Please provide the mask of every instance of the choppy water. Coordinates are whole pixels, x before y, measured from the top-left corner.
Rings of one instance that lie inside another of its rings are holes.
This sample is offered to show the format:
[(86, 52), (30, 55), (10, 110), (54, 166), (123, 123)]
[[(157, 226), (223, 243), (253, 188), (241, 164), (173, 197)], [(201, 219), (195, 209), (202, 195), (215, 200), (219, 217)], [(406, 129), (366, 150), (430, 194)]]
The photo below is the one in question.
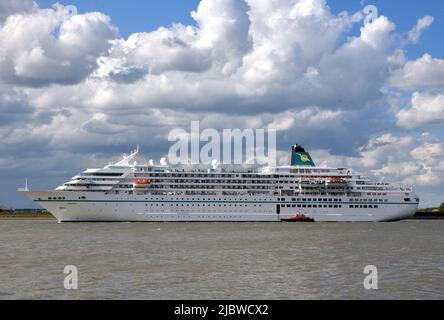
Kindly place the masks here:
[[(314, 224), (254, 223), (173, 223), (57, 224), (51, 221), (0, 221), (0, 299), (444, 299), (444, 221), (410, 221), (395, 223), (318, 223)], [(364, 277), (363, 270), (366, 265), (377, 265), (379, 273), (379, 289), (375, 291), (365, 290), (363, 284)], [(64, 265), (76, 265), (79, 273), (79, 289), (75, 291), (64, 290)]]

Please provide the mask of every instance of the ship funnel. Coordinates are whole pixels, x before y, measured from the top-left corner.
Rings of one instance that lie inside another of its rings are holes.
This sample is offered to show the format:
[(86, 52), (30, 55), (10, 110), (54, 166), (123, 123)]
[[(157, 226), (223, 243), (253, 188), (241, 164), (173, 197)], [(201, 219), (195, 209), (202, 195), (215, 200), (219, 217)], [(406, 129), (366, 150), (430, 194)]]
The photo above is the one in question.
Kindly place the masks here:
[(297, 144), (292, 147), (291, 162), (291, 166), (296, 166), (315, 167), (315, 164), (312, 159), (309, 153), (305, 151), (305, 150), (302, 146)]

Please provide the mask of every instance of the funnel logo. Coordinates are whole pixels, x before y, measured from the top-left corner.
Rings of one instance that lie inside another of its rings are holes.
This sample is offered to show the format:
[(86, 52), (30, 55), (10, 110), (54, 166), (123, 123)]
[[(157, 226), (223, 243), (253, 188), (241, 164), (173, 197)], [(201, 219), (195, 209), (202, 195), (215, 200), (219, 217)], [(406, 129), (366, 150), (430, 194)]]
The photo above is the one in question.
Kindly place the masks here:
[(308, 155), (306, 154), (300, 154), (301, 160), (301, 161), (305, 163), (310, 162), (310, 159)]
[(291, 161), (291, 165), (293, 166), (314, 167), (315, 167), (315, 165), (310, 155), (302, 146), (297, 144), (292, 147)]

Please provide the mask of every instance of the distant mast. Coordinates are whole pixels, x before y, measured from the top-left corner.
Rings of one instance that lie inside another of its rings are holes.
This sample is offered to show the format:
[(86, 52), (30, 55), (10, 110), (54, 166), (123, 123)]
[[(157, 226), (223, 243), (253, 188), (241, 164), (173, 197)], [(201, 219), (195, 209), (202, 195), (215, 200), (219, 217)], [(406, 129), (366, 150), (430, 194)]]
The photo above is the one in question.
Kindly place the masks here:
[(28, 184), (28, 178), (26, 178), (25, 181), (25, 187), (23, 188), (19, 188), (18, 191), (29, 191)]

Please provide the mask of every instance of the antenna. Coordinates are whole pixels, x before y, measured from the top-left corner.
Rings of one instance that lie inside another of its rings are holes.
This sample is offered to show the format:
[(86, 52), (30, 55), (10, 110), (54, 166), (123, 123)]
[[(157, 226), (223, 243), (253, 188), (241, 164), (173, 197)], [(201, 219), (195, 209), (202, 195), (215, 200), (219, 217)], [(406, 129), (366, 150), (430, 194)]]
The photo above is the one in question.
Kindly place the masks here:
[(20, 188), (17, 190), (21, 192), (25, 192), (29, 191), (28, 186), (28, 178), (26, 178), (25, 181), (25, 186), (24, 188)]

